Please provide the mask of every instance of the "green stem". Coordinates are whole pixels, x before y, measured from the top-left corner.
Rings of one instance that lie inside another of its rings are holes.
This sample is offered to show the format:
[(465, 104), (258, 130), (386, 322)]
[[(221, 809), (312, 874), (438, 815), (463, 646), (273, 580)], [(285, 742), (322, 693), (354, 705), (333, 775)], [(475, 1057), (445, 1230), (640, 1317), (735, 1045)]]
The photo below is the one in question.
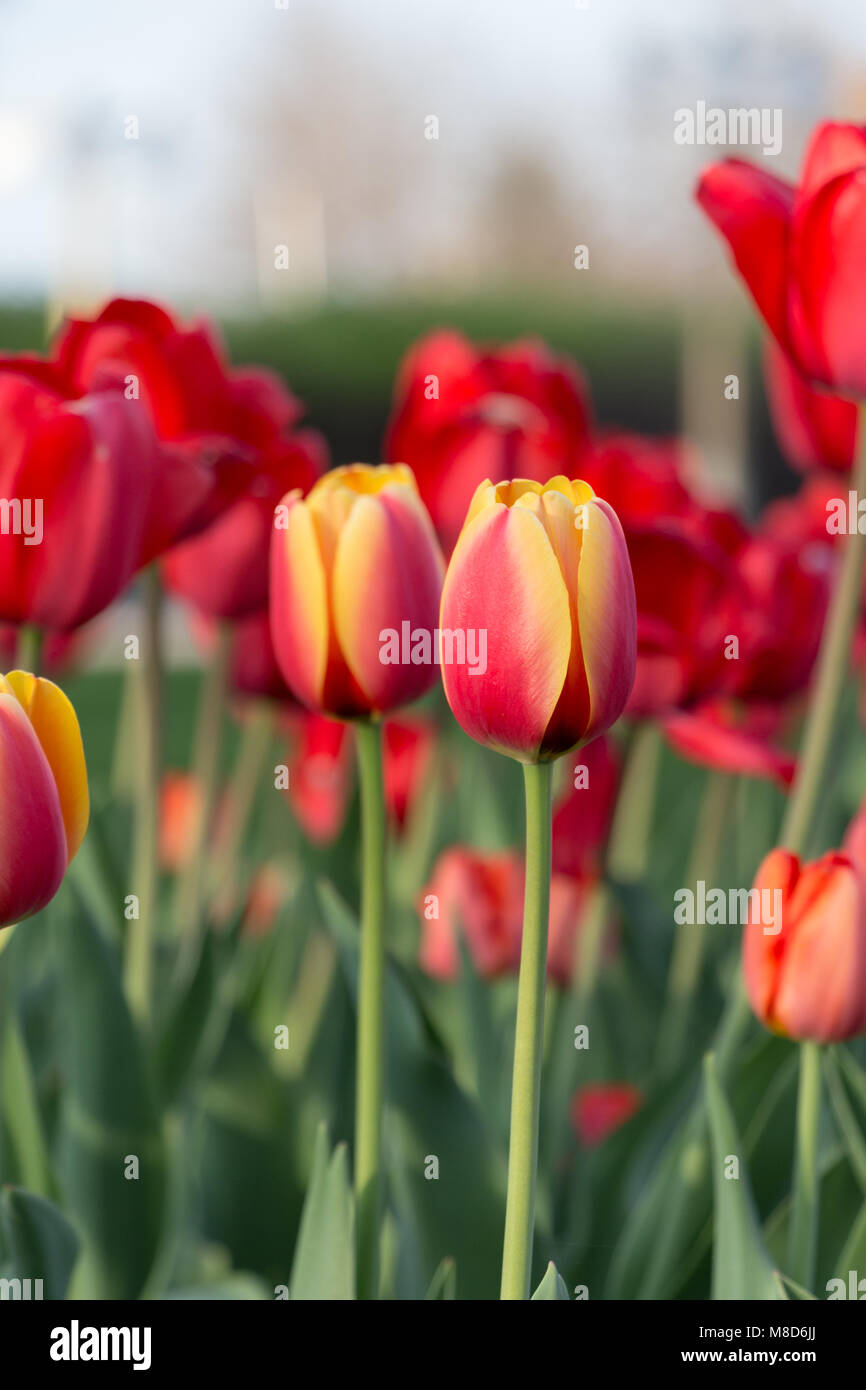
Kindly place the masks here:
[(663, 735), (655, 723), (645, 720), (634, 729), (630, 739), (614, 814), (607, 853), (607, 868), (611, 878), (620, 882), (640, 882), (646, 875), (649, 859), (650, 837), (655, 803)]
[[(860, 609), (864, 560), (866, 556), (866, 535), (856, 529), (846, 537), (842, 564), (832, 596), (821, 644), (811, 705), (795, 778), (782, 830), (782, 845), (800, 855), (806, 850), (817, 804), (825, 782), (825, 770), (845, 684), (848, 679), (851, 645)], [(850, 484), (860, 498), (866, 496), (866, 409), (864, 405), (858, 416), (858, 451)]]
[(177, 970), (182, 979), (193, 964), (200, 937), (203, 909), (206, 857), (218, 791), (222, 727), (226, 690), (230, 636), (229, 624), (221, 623), (218, 632), (217, 645), (212, 660), (203, 677), (200, 692), (193, 751), (192, 776), (200, 792), (201, 806), (189, 859), (178, 883), (175, 901), (175, 919), (181, 942)]
[(810, 1290), (813, 1284), (818, 1223), (818, 1179), (817, 1162), (818, 1136), (821, 1102), (821, 1047), (815, 1041), (800, 1042), (800, 1070), (798, 1094), (791, 1222), (789, 1238), (788, 1272), (791, 1278)]
[(270, 743), (273, 726), (273, 710), (266, 701), (260, 701), (249, 709), (242, 725), (238, 749), (229, 785), (227, 803), (227, 821), (225, 837), (221, 834), (219, 844), (212, 857), (212, 877), (214, 888), (214, 902), (231, 907), (228, 901), (237, 873), (238, 862), (261, 780), (262, 770)]
[(132, 880), (139, 903), (139, 916), (129, 924), (125, 938), (124, 986), (133, 1013), (145, 1024), (149, 1021), (153, 994), (153, 968), (159, 881), (158, 844), (158, 825), (162, 763), (162, 710), (163, 688), (161, 627), (162, 597), (157, 566), (152, 565), (143, 577), (144, 597), (144, 631), (135, 687), (135, 723), (136, 775), (133, 837)]
[(382, 762), (382, 728), (379, 722), (358, 721), (356, 730), (361, 806), (361, 864), (360, 969), (357, 1028), (356, 1071), (355, 1186), (357, 1206), (358, 1252), (358, 1289), (361, 1299), (375, 1299), (377, 1291), (380, 1217), (382, 1197), (381, 1159), (385, 1056), (384, 1003), (385, 981), (385, 943), (384, 939), (386, 820)]
[(23, 624), (18, 630), (16, 657), (16, 662), (19, 669), (39, 675), (44, 641), (44, 633), (42, 629), (32, 624)]
[[(665, 1075), (671, 1072), (680, 1056), (688, 1030), (694, 998), (699, 985), (706, 944), (706, 927), (684, 923), (677, 926), (667, 982), (666, 1000), (661, 1021), (657, 1057), (660, 1072)], [(711, 770), (707, 779), (685, 879), (687, 887), (694, 889), (698, 879), (711, 879), (718, 865), (730, 801), (732, 781), (725, 773)]]
[(523, 928), (519, 977), (512, 1089), (506, 1208), (501, 1291), (502, 1300), (522, 1300), (530, 1297), (530, 1291), (537, 1165), (551, 863), (551, 763), (539, 763), (524, 766), (526, 809), (526, 867)]

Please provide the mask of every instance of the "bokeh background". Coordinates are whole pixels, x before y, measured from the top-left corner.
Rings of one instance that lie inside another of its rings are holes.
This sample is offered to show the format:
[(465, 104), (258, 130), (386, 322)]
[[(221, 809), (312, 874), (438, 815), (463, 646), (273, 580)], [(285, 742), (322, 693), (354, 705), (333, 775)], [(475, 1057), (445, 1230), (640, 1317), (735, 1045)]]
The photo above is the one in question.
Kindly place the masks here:
[[(765, 162), (784, 177), (795, 174), (806, 133), (818, 117), (866, 118), (866, 37), (859, 0), (771, 0), (716, 3), (577, 0), (387, 0), (365, 7), (348, 0), (154, 0), (152, 4), (2, 0), (3, 43), (0, 52), (0, 340), (6, 348), (37, 346), (65, 309), (86, 310), (113, 294), (143, 295), (217, 314), (238, 357), (281, 368), (330, 440), (336, 461), (378, 457), (395, 366), (408, 343), (426, 328), (448, 321), (483, 339), (538, 333), (585, 365), (601, 421), (659, 433), (684, 425), (717, 489), (748, 506), (792, 485), (774, 447), (758, 382), (754, 320), (690, 194), (699, 167), (722, 151), (675, 144), (673, 112), (695, 104), (783, 108), (783, 152)], [(727, 372), (739, 372), (749, 409), (727, 409), (719, 383)], [(589, 247), (589, 269), (573, 268), (576, 245)], [(289, 269), (274, 268), (276, 246), (288, 248)]]

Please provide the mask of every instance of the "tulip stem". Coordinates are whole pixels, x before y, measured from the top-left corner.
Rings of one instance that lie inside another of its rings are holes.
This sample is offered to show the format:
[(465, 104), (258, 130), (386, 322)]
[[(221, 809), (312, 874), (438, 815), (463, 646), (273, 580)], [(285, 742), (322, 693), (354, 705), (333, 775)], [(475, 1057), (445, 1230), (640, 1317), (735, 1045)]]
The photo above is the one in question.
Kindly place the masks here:
[[(806, 851), (819, 798), (824, 786), (826, 765), (844, 688), (848, 675), (852, 639), (860, 608), (864, 559), (866, 555), (866, 535), (856, 529), (845, 538), (842, 565), (835, 584), (821, 643), (810, 710), (781, 838), (783, 846), (800, 855)], [(864, 405), (858, 416), (858, 449), (851, 484), (859, 499), (866, 497), (866, 409)]]
[(43, 629), (33, 624), (22, 624), (18, 631), (17, 646), (15, 659), (19, 669), (39, 675), (44, 638)]
[(638, 724), (630, 733), (619, 791), (616, 801), (607, 849), (606, 866), (608, 874), (615, 882), (628, 883), (640, 882), (645, 878), (649, 862), (650, 844), (662, 748), (662, 735), (656, 724), (647, 720)]
[(541, 763), (524, 766), (526, 810), (526, 865), (523, 927), (519, 976), (512, 1087), (507, 1190), (501, 1290), (501, 1300), (524, 1300), (530, 1296), (537, 1165), (551, 863), (551, 808), (552, 764)]
[(382, 727), (379, 721), (358, 721), (355, 726), (361, 803), (361, 872), (360, 958), (356, 1054), (355, 1186), (357, 1209), (358, 1253), (358, 1292), (361, 1299), (375, 1298), (377, 1291), (380, 1219), (382, 1186), (381, 1160), (385, 1054), (384, 1007), (385, 977), (385, 944), (384, 940), (386, 821), (382, 759)]
[(133, 886), (138, 899), (139, 916), (127, 928), (124, 975), (127, 997), (133, 1012), (142, 1023), (148, 1023), (152, 1004), (155, 931), (159, 885), (158, 842), (158, 823), (162, 754), (162, 705), (163, 689), (161, 627), (162, 596), (157, 566), (151, 565), (143, 577), (144, 605), (144, 637), (134, 690), (136, 775), (133, 842)]
[(176, 888), (175, 915), (181, 943), (177, 964), (177, 977), (182, 980), (193, 967), (201, 933), (207, 854), (218, 790), (222, 728), (230, 644), (230, 627), (225, 621), (219, 625), (216, 648), (210, 664), (203, 674), (199, 697), (193, 754), (192, 776), (202, 798), (190, 857)]
[[(693, 1001), (699, 985), (707, 940), (705, 926), (683, 923), (677, 926), (669, 968), (665, 1006), (661, 1018), (657, 1057), (658, 1068), (662, 1075), (670, 1075), (683, 1055), (683, 1047), (688, 1033)], [(694, 891), (699, 878), (710, 881), (718, 866), (733, 784), (732, 779), (720, 771), (710, 771), (705, 786), (685, 880), (686, 886)]]
[(818, 1137), (821, 1105), (821, 1048), (816, 1041), (804, 1041), (799, 1044), (800, 1061), (792, 1200), (792, 1212), (789, 1239), (788, 1269), (790, 1277), (810, 1290), (813, 1284), (818, 1223), (818, 1206), (819, 1190), (817, 1166)]

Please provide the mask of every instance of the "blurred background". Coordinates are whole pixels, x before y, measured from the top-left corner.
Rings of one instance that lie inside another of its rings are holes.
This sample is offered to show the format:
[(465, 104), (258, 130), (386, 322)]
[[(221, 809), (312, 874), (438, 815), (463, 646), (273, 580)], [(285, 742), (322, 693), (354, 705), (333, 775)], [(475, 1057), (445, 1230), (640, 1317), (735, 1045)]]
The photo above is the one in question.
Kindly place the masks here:
[[(674, 142), (674, 111), (695, 105), (780, 107), (784, 140), (778, 158), (743, 150), (784, 177), (795, 174), (808, 128), (821, 116), (866, 120), (866, 40), (860, 0), (720, 0), (647, 6), (639, 0), (381, 0), (369, 7), (346, 0), (89, 0), (88, 5), (0, 0), (3, 40), (0, 55), (0, 347), (37, 346), (65, 309), (89, 310), (112, 294), (142, 295), (219, 317), (236, 358), (261, 361), (282, 370), (330, 441), (336, 462), (379, 456), (395, 366), (414, 336), (447, 321), (484, 340), (538, 333), (583, 362), (600, 421), (663, 434), (682, 426), (701, 449), (704, 469), (718, 491), (749, 507), (791, 486), (769, 431), (757, 369), (757, 329), (722, 248), (690, 198), (697, 171), (724, 151)], [(730, 410), (720, 383), (738, 372), (746, 408)], [(587, 247), (589, 265), (575, 269), (577, 246)]]

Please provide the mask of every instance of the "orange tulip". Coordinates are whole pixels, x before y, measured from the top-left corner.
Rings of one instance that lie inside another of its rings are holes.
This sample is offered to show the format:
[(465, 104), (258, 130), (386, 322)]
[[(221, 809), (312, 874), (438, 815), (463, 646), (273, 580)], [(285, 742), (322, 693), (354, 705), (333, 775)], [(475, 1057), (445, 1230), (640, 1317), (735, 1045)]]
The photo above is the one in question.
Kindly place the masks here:
[(29, 916), (43, 908), (56, 894), (67, 868), (83, 840), (89, 817), (89, 800), (85, 760), (79, 726), (74, 710), (64, 693), (54, 683), (25, 672), (15, 671), (0, 677), (0, 766), (6, 791), (0, 804), (0, 928)]
[(467, 650), (484, 651), (484, 663), (443, 659), (443, 682), (450, 707), (464, 730), (474, 739), (529, 764), (554, 758), (612, 725), (622, 712), (634, 682), (636, 654), (636, 618), (634, 584), (623, 532), (615, 513), (586, 483), (557, 476), (544, 485), (523, 479), (495, 484), (485, 481), (476, 491), (445, 577), (440, 616), (444, 652), (446, 633), (459, 633)]
[[(754, 883), (763, 900), (752, 897), (743, 942), (743, 966), (747, 993), (755, 1013), (769, 1029), (796, 1039), (826, 1042), (841, 1041), (866, 1031), (866, 890), (852, 858), (834, 850), (813, 863), (802, 865), (797, 856), (777, 848), (764, 859)], [(778, 892), (781, 909), (781, 930), (776, 929), (779, 917), (768, 894)]]
[(276, 510), (271, 547), (270, 626), (277, 660), (288, 687), (309, 708), (340, 717), (358, 717), (388, 711), (422, 696), (436, 679), (433, 643), (444, 566), (439, 546), (410, 469), (402, 465), (374, 467), (358, 464), (333, 470), (318, 481), (305, 499), (298, 491), (288, 493)]

